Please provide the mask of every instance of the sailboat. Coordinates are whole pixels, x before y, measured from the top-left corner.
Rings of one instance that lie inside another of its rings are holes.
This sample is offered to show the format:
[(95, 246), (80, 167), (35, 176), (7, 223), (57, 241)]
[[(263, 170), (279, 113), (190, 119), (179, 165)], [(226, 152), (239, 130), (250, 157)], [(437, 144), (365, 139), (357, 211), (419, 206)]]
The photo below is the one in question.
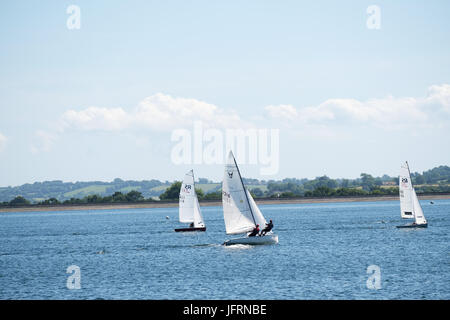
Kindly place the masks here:
[[(226, 162), (222, 190), (222, 200), (225, 226), (227, 234), (243, 234), (252, 231), (258, 225), (262, 228), (266, 225), (266, 220), (256, 204), (248, 189), (244, 186), (240, 172), (233, 154), (230, 150), (228, 157), (227, 164)], [(278, 236), (269, 231), (266, 235), (249, 237), (248, 235), (244, 237), (228, 240), (223, 245), (245, 244), (250, 245), (275, 244), (278, 243)]]
[(206, 231), (206, 227), (203, 221), (197, 196), (195, 189), (194, 174), (192, 169), (186, 174), (181, 187), (179, 197), (179, 221), (182, 223), (190, 223), (190, 226), (186, 228), (181, 228), (175, 229), (175, 232), (183, 232), (202, 231)]
[(397, 226), (397, 228), (427, 228), (427, 222), (424, 216), (423, 211), (420, 204), (414, 188), (412, 184), (408, 162), (405, 162), (405, 164), (401, 166), (401, 170), (399, 180), (399, 191), (400, 199), (401, 217), (405, 219), (412, 218), (415, 220), (413, 223), (401, 226)]

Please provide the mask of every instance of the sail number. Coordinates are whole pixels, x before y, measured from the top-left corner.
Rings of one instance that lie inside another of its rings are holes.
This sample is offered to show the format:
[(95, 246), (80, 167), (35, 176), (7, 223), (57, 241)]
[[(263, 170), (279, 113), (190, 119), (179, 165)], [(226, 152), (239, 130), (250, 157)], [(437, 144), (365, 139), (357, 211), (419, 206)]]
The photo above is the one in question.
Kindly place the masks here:
[(230, 193), (225, 192), (227, 191), (222, 191), (223, 198), (222, 196), (223, 201), (228, 202), (226, 203), (231, 203), (231, 197)]

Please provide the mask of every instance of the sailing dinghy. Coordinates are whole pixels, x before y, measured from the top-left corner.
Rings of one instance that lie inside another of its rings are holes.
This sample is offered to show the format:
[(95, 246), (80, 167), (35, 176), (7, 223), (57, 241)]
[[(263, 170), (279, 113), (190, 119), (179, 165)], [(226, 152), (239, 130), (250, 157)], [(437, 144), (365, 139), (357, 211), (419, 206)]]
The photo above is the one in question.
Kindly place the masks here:
[(181, 186), (179, 198), (179, 221), (182, 223), (190, 223), (190, 227), (184, 228), (175, 229), (176, 232), (178, 232), (207, 231), (202, 217), (198, 200), (197, 195), (195, 190), (195, 186), (193, 170), (190, 170), (185, 176), (184, 180)]
[(427, 228), (427, 222), (424, 216), (423, 211), (420, 204), (414, 188), (412, 184), (408, 162), (405, 162), (405, 164), (401, 166), (401, 171), (399, 179), (399, 189), (400, 197), (401, 217), (404, 218), (412, 218), (416, 220), (413, 223), (401, 226), (397, 226), (397, 228)]
[[(225, 226), (227, 234), (243, 234), (252, 231), (258, 225), (262, 228), (264, 228), (266, 221), (250, 193), (245, 187), (235, 159), (233, 154), (230, 150), (225, 168), (222, 190), (222, 198)], [(224, 243), (224, 245), (244, 244), (249, 245), (253, 245), (274, 244), (278, 243), (278, 236), (271, 231), (263, 236), (243, 237), (229, 240)]]

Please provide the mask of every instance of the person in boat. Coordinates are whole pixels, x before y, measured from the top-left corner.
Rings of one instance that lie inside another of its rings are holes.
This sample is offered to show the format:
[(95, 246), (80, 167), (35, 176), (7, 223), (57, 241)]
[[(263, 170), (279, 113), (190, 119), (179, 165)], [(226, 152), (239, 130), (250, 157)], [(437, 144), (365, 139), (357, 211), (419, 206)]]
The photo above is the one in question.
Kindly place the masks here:
[(253, 237), (257, 235), (258, 235), (259, 231), (260, 231), (259, 226), (259, 224), (256, 225), (256, 226), (248, 236), (249, 237)]
[(189, 227), (192, 228), (194, 227), (194, 223), (192, 223), (194, 222), (190, 223)]
[(262, 230), (260, 236), (265, 236), (267, 232), (271, 231), (273, 227), (273, 223), (271, 219), (269, 222), (270, 223), (266, 223), (266, 227)]

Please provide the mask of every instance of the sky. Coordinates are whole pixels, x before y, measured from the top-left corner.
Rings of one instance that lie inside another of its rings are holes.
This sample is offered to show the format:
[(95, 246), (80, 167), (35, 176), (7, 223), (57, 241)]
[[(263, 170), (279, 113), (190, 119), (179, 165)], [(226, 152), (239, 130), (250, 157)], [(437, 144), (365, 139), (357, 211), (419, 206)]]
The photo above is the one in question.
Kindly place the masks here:
[[(196, 176), (221, 181), (223, 174), (223, 160), (228, 150), (225, 140), (227, 130), (265, 130), (278, 133), (269, 139), (275, 143), (269, 150), (273, 170), (261, 170), (265, 165), (262, 135), (258, 135), (256, 143), (249, 141), (244, 153), (234, 149), (244, 177), (268, 180), (288, 177), (309, 178), (325, 175), (335, 178), (356, 178), (363, 172), (378, 176), (385, 174), (396, 176), (403, 161), (408, 160), (412, 172), (421, 172), (439, 165), (450, 165), (450, 2), (446, 1), (215, 1), (2, 1), (0, 9), (0, 186), (13, 186), (47, 180), (80, 181), (110, 181), (115, 178), (139, 180), (179, 180), (193, 167)], [(191, 136), (192, 156), (177, 160), (174, 151), (189, 140), (176, 140), (180, 132)], [(206, 160), (208, 140), (215, 147), (216, 162)], [(249, 161), (253, 150), (258, 154), (255, 161)], [(196, 124), (202, 126), (203, 134), (196, 132)], [(195, 141), (200, 141), (202, 148), (196, 149)], [(368, 10), (374, 4), (378, 11)]]

